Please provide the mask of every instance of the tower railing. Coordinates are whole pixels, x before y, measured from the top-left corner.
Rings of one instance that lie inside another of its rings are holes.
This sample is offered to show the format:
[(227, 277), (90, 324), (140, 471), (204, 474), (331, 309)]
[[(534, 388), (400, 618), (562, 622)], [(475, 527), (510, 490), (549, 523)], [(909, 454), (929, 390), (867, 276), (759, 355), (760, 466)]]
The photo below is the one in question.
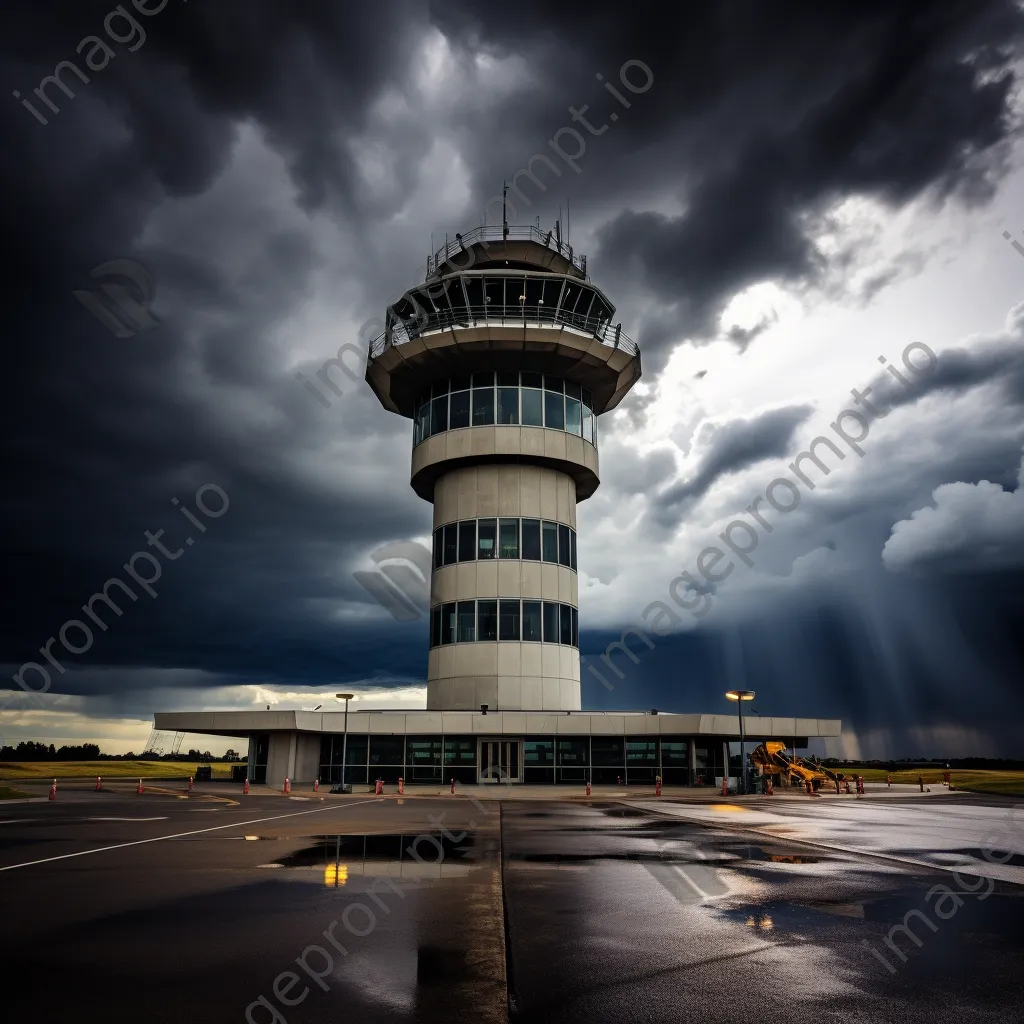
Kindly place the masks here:
[(428, 257), (427, 268), (428, 277), (451, 258), (466, 250), (476, 243), (483, 242), (513, 240), (526, 240), (536, 242), (563, 255), (586, 277), (587, 269), (587, 257), (574, 251), (572, 246), (558, 238), (554, 231), (544, 231), (533, 225), (511, 225), (504, 229), (499, 225), (482, 225), (465, 234), (456, 234), (455, 239), (438, 249), (432, 256)]
[(591, 337), (610, 347), (622, 350), (630, 355), (638, 355), (638, 345), (621, 331), (621, 324), (611, 324), (608, 320), (582, 316), (544, 306), (518, 304), (514, 306), (486, 305), (464, 306), (419, 315), (405, 321), (395, 320), (388, 329), (370, 342), (368, 355), (371, 360), (381, 355), (388, 347), (400, 345), (432, 333), (483, 326), (507, 326), (569, 330), (574, 333)]

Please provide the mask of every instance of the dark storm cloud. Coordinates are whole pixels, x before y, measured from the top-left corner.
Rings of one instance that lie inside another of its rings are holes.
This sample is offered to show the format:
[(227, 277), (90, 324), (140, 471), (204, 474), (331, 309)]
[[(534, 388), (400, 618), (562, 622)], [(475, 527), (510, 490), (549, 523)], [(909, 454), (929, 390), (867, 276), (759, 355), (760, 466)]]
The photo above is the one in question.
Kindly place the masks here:
[[(557, 182), (563, 196), (569, 188), (581, 212), (613, 191), (630, 207), (591, 225), (600, 243), (591, 264), (620, 285), (648, 291), (665, 305), (676, 324), (674, 335), (665, 333), (666, 309), (652, 314), (638, 332), (647, 370), (658, 370), (674, 341), (716, 337), (718, 316), (733, 294), (760, 280), (815, 281), (827, 267), (808, 232), (829, 205), (849, 195), (871, 196), (895, 206), (926, 192), (976, 201), (987, 197), (1003, 168), (1014, 79), (1006, 66), (1021, 37), (1024, 15), (1016, 4), (992, 0), (923, 4), (915, 0), (850, 4), (761, 3), (742, 1), (712, 4), (636, 5), (525, 2), (511, 18), (500, 5), (432, 4), (435, 22), (470, 50), (485, 46), (497, 54), (526, 53), (531, 62), (531, 88), (518, 97), (511, 117), (501, 117), (502, 139), (479, 153), (475, 167), (481, 192), (522, 163), (522, 147), (535, 152), (559, 125), (551, 111), (551, 96), (564, 97), (563, 107), (592, 104), (588, 117), (598, 129), (610, 110), (620, 114), (614, 126), (587, 141), (591, 154), (578, 177)], [(612, 80), (627, 59), (641, 59), (654, 71), (655, 85), (624, 111), (593, 79), (597, 72)], [(668, 197), (682, 205), (683, 213), (671, 214), (650, 208)], [(486, 110), (471, 126), (481, 132), (492, 112)]]
[(706, 423), (699, 431), (693, 448), (700, 461), (693, 475), (653, 496), (649, 505), (649, 514), (656, 523), (667, 528), (677, 526), (688, 508), (707, 493), (719, 479), (764, 460), (783, 456), (791, 450), (796, 429), (810, 416), (813, 410), (811, 406), (795, 406), (770, 410), (752, 418), (734, 420), (723, 423)]
[[(358, 325), (404, 288), (430, 233), (460, 226), (431, 222), (434, 204), (397, 220), (439, 135), (458, 143), (445, 168), (471, 213), (571, 119), (567, 107), (589, 104), (591, 124), (622, 113), (606, 132), (590, 138), (579, 176), (567, 169), (519, 211), (524, 222), (572, 197), (574, 230), (590, 243), (594, 276), (621, 303), (627, 332), (639, 336), (649, 380), (684, 333), (714, 332), (716, 314), (736, 290), (761, 277), (812, 282), (824, 266), (805, 232), (826, 206), (845, 195), (865, 192), (897, 205), (927, 190), (983, 198), (998, 171), (1012, 80), (1004, 66), (1020, 32), (1020, 12), (1010, 3), (743, 4), (679, 5), (669, 23), (666, 6), (495, 4), (174, 1), (143, 23), (147, 41), (135, 51), (114, 43), (115, 56), (69, 96), (50, 88), (61, 110), (42, 126), (9, 92), (27, 95), (88, 35), (100, 34), (112, 2), (6, 3), (0, 47), (9, 100), (1, 105), (8, 286), (4, 477), (8, 523), (0, 547), (11, 580), (0, 636), (0, 660), (16, 666), (30, 658), (145, 541), (141, 531), (166, 528), (168, 545), (182, 543), (186, 522), (171, 504), (211, 481), (230, 494), (231, 509), (178, 561), (165, 565), (158, 598), (132, 604), (80, 661), (91, 674), (55, 678), (54, 688), (117, 700), (119, 687), (159, 685), (158, 669), (181, 669), (196, 687), (205, 679), (315, 686), (376, 678), (423, 680), (426, 624), (395, 625), (376, 611), (349, 572), (377, 544), (427, 532), (430, 510), (407, 489), (409, 427), (354, 384), (326, 411), (294, 382), (290, 344), (274, 332), (318, 300), (316, 274), (329, 267)], [(159, 329), (124, 341), (113, 339), (72, 296), (96, 264), (119, 256), (139, 259), (156, 274)], [(758, 429), (721, 426), (694, 478), (656, 506), (667, 515), (730, 472), (787, 448), (798, 410), (778, 411)], [(648, 63), (656, 81), (626, 110), (601, 86), (630, 58)], [(446, 37), (444, 101), (420, 91), (424, 43), (438, 30)], [(287, 189), (237, 151), (247, 131), (258, 134), (285, 164)], [(666, 477), (666, 454), (639, 459), (627, 486), (640, 494)], [(389, 159), (390, 175), (365, 170), (367, 132)], [(352, 338), (337, 336), (316, 365)], [(215, 191), (234, 160), (231, 189)]]

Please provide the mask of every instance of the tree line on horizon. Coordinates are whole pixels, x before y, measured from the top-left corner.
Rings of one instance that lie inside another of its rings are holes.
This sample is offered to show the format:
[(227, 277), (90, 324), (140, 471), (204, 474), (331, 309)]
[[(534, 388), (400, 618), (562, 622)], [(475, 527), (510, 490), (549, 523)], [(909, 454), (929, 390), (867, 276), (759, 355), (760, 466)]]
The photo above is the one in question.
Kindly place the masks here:
[(202, 761), (240, 761), (244, 759), (236, 750), (228, 749), (222, 758), (215, 758), (209, 750), (188, 749), (187, 753), (163, 754), (152, 752), (116, 754), (103, 753), (98, 744), (88, 743), (56, 747), (53, 743), (47, 744), (34, 741), (21, 741), (16, 746), (6, 745), (0, 746), (0, 761), (82, 761), (105, 760)]

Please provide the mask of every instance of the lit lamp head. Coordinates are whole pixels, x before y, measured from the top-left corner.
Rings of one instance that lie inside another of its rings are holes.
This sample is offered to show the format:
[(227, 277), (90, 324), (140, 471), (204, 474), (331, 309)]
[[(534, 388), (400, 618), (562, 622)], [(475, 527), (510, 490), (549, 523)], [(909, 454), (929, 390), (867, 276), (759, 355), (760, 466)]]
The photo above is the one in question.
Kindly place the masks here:
[(755, 696), (755, 691), (749, 690), (729, 690), (725, 695), (727, 699), (737, 702), (744, 701), (752, 701)]
[(348, 701), (355, 698), (355, 694), (349, 693), (339, 693), (335, 695), (335, 699)]

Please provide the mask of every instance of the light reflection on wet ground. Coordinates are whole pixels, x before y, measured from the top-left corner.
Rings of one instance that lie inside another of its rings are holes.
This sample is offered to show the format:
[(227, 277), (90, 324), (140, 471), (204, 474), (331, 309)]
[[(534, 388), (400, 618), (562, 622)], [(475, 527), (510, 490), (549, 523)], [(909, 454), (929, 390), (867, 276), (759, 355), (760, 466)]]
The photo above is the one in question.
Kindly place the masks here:
[[(883, 943), (909, 912), (932, 909), (925, 896), (937, 884), (950, 883), (950, 875), (857, 856), (846, 851), (811, 848), (769, 836), (749, 837), (718, 816), (714, 827), (681, 822), (638, 807), (594, 806), (519, 818), (511, 805), (504, 816), (506, 902), (509, 908), (513, 982), (520, 1015), (533, 1021), (586, 1019), (594, 1022), (698, 1017), (707, 1022), (763, 1018), (767, 1007), (785, 1006), (786, 1022), (832, 1019), (931, 1021), (936, 1014), (953, 1012), (958, 1022), (1011, 1019), (1019, 1010), (1024, 912), (1020, 889), (1005, 885), (984, 902), (966, 894), (956, 913), (936, 928), (916, 927), (920, 948), (898, 932), (896, 948), (907, 951), (905, 963)], [(898, 967), (891, 972), (870, 950), (878, 948)]]

